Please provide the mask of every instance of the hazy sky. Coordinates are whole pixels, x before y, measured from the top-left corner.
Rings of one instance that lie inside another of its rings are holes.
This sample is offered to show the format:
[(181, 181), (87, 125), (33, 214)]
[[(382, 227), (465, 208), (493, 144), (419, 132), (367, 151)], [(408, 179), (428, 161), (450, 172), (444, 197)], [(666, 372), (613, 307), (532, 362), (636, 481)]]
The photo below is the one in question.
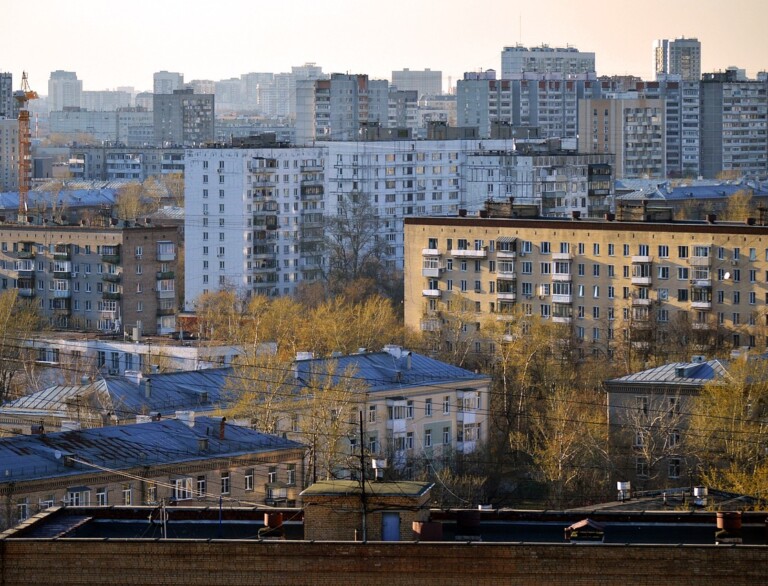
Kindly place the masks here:
[(32, 87), (45, 95), (50, 72), (57, 69), (76, 71), (86, 90), (112, 89), (125, 85), (152, 90), (152, 73), (160, 70), (181, 71), (186, 79), (223, 79), (254, 71), (289, 72), (291, 66), (315, 61), (326, 72), (368, 73), (371, 77), (389, 77), (392, 70), (405, 68), (442, 70), (446, 87), (449, 75), (454, 83), (466, 71), (499, 67), (502, 47), (513, 44), (563, 46), (567, 44), (596, 53), (597, 73), (650, 76), (652, 43), (656, 38), (697, 37), (702, 43), (703, 71), (712, 71), (734, 65), (747, 69), (749, 76), (768, 68), (768, 0), (447, 0), (133, 0), (122, 2), (110, 0), (33, 0), (23, 3), (2, 0), (6, 14), (16, 14), (15, 23), (7, 20), (0, 36), (0, 71), (12, 71), (16, 87), (23, 69), (28, 71)]

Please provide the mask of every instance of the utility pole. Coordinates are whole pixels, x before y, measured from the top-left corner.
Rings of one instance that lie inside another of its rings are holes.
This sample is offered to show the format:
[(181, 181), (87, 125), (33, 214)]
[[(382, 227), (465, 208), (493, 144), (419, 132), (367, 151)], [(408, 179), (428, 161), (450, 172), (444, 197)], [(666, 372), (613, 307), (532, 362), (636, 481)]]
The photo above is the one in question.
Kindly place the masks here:
[(363, 411), (359, 410), (360, 434), (360, 450), (361, 480), (361, 494), (362, 516), (362, 539), (363, 543), (367, 543), (367, 505), (365, 484), (366, 480), (365, 475), (365, 462), (364, 439), (364, 422)]

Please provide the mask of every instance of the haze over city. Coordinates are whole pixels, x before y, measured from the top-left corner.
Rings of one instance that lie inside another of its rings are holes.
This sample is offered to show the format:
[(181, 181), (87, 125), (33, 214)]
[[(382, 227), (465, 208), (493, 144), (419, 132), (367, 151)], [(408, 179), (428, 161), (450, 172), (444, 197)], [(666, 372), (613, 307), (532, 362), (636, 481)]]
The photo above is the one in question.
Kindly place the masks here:
[(722, 70), (731, 65), (746, 69), (749, 76), (768, 67), (768, 39), (762, 30), (768, 11), (764, 0), (734, 0), (726, 4), (712, 0), (650, 0), (644, 3), (554, 0), (545, 3), (447, 0), (438, 4), (396, 0), (387, 3), (301, 0), (279, 3), (220, 0), (215, 6), (199, 0), (137, 0), (116, 10), (115, 4), (94, 0), (82, 0), (76, 7), (52, 0), (34, 2), (33, 27), (11, 26), (0, 39), (0, 69), (12, 72), (17, 80), (25, 69), (38, 90), (43, 89), (50, 72), (57, 69), (76, 71), (88, 91), (133, 85), (137, 90), (152, 89), (152, 73), (161, 69), (184, 72), (186, 79), (222, 79), (253, 71), (289, 71), (291, 66), (314, 61), (327, 72), (366, 73), (372, 77), (389, 77), (392, 70), (429, 68), (443, 71), (446, 89), (466, 72), (499, 67), (500, 49), (513, 44), (563, 46), (568, 44), (596, 54), (597, 73), (601, 75), (628, 74), (651, 77), (651, 44), (658, 38), (695, 37), (702, 42), (702, 71)]

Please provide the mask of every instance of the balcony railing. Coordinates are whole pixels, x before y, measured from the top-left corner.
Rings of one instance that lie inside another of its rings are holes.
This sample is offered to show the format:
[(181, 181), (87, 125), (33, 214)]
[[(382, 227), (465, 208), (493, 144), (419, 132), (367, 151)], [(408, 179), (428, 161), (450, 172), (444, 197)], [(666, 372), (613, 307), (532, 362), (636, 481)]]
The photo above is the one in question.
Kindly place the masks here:
[(440, 298), (441, 296), (441, 291), (438, 289), (425, 289), (421, 292), (424, 297), (433, 298)]
[(452, 249), (450, 252), (451, 256), (459, 258), (487, 258), (487, 249), (484, 248), (479, 250), (469, 249)]

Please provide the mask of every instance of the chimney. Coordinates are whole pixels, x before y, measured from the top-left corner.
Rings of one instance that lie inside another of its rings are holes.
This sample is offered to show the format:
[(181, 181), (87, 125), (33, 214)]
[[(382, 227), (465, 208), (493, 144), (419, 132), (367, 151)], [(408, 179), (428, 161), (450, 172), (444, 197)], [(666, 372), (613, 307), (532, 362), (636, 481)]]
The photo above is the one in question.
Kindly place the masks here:
[(151, 381), (148, 377), (144, 382), (144, 391), (145, 399), (149, 400), (151, 397)]
[(716, 544), (742, 544), (742, 524), (741, 511), (729, 512), (721, 511), (717, 513), (717, 530), (715, 536)]
[(706, 221), (710, 224), (714, 224), (716, 221), (716, 215), (714, 214), (707, 214), (706, 217)]
[(581, 211), (577, 210), (572, 210), (571, 215), (573, 220), (579, 220), (581, 216)]
[(225, 439), (225, 435), (226, 417), (222, 417), (220, 421), (219, 430), (219, 437), (220, 441)]
[(194, 427), (195, 419), (195, 412), (190, 410), (190, 411), (175, 411), (176, 419), (185, 423), (190, 427)]

